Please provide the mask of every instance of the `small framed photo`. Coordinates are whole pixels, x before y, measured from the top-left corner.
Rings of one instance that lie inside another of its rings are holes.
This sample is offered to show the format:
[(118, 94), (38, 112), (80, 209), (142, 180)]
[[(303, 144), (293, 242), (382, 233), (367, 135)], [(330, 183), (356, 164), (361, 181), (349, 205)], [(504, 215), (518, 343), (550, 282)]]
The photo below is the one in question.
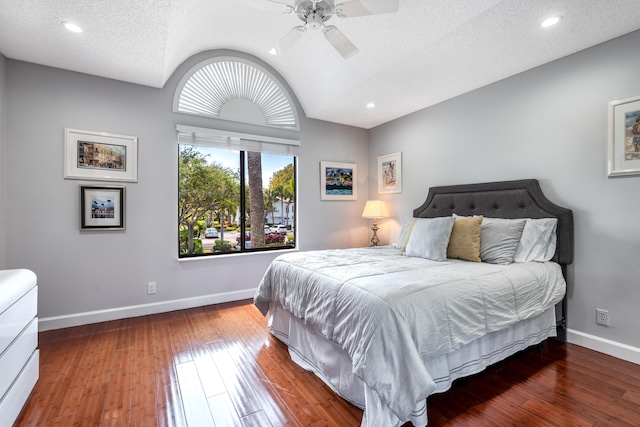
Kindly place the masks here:
[(339, 163), (326, 161), (322, 161), (320, 165), (320, 182), (321, 200), (357, 200), (357, 165), (354, 163)]
[(608, 177), (635, 175), (640, 174), (640, 96), (613, 101), (608, 104), (609, 113), (608, 126)]
[(133, 136), (121, 135), (65, 128), (64, 178), (69, 179), (95, 180), (129, 182), (137, 182), (137, 138)]
[(80, 186), (81, 194), (81, 230), (125, 230), (125, 187), (121, 186)]
[(378, 157), (378, 194), (395, 193), (402, 193), (402, 161), (401, 152), (397, 152), (381, 156)]

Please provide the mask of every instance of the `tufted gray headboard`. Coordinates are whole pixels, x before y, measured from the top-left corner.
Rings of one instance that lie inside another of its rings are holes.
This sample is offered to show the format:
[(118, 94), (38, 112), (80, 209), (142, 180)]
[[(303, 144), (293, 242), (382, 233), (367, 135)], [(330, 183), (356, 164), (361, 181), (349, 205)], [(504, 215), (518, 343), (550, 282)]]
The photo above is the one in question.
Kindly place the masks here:
[(574, 240), (573, 214), (571, 210), (558, 206), (546, 198), (541, 189), (539, 183), (536, 179), (521, 180), (434, 187), (430, 188), (426, 201), (412, 212), (414, 217), (423, 218), (449, 216), (454, 213), (462, 216), (481, 215), (498, 218), (543, 218), (554, 217), (558, 219), (557, 234), (557, 246), (554, 261), (565, 266), (573, 262)]

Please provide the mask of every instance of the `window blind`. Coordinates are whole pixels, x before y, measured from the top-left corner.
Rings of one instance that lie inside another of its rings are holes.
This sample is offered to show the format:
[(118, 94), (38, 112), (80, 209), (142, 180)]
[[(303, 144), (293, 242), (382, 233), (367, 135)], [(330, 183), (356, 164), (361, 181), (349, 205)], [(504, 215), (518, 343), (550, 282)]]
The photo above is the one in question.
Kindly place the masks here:
[(232, 132), (214, 129), (196, 127), (181, 125), (177, 125), (178, 143), (183, 144), (197, 145), (239, 151), (247, 151), (294, 156), (298, 155), (300, 144), (299, 140), (272, 137)]

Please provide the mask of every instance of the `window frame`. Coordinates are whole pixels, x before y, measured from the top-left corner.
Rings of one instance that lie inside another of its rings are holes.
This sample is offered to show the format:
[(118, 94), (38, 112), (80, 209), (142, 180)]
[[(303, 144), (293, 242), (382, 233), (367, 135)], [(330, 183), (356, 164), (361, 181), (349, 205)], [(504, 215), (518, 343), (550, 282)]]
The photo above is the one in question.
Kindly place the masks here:
[[(297, 232), (297, 214), (298, 208), (297, 179), (298, 173), (297, 168), (299, 140), (271, 137), (259, 135), (225, 131), (214, 129), (177, 125), (176, 128), (178, 136), (178, 154), (182, 145), (223, 149), (238, 152), (239, 164), (240, 206), (239, 249), (235, 249), (231, 252), (194, 254), (185, 256), (180, 254), (180, 226), (178, 222), (178, 242), (177, 249), (178, 260), (200, 259), (218, 256), (235, 255), (264, 252), (278, 250), (291, 250), (297, 248), (297, 237), (295, 237), (294, 246), (288, 245), (254, 248), (246, 248), (246, 192), (248, 185), (246, 171), (247, 152), (251, 151), (266, 154), (272, 154), (290, 156), (293, 162), (293, 177), (294, 205), (293, 214), (294, 236)], [(178, 183), (180, 178), (178, 169), (176, 181)], [(262, 150), (256, 150), (255, 147), (262, 147)], [(179, 167), (179, 158), (176, 166)]]

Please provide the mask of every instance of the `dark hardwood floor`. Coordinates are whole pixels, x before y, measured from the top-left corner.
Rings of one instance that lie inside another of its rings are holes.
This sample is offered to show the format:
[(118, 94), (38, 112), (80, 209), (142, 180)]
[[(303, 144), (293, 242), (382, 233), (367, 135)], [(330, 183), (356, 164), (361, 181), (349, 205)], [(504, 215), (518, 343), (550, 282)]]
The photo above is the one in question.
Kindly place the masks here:
[[(244, 301), (45, 332), (40, 334), (41, 365), (40, 378), (16, 426), (326, 426), (359, 426), (363, 412), (339, 398), (319, 380), (290, 361), (286, 347), (268, 334), (265, 320), (249, 301)], [(530, 348), (470, 378), (457, 381), (449, 392), (429, 397), (429, 426), (640, 426), (640, 366), (573, 345), (549, 341), (543, 351)]]

